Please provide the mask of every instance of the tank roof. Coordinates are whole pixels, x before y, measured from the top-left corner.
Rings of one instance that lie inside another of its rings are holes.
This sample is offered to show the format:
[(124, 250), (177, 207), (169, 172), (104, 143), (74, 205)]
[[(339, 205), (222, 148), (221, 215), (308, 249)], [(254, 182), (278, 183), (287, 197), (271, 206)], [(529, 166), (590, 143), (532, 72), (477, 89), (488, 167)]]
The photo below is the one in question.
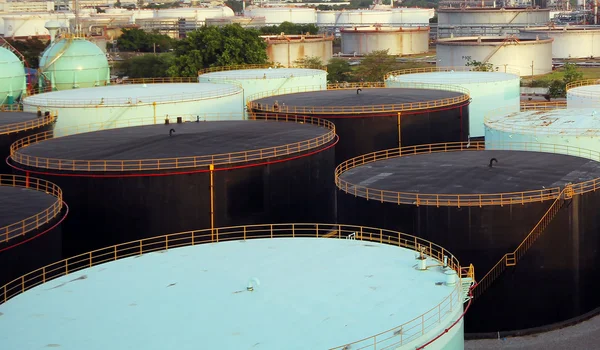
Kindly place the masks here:
[(588, 32), (586, 31), (594, 32), (599, 31), (600, 27), (596, 26), (589, 26), (581, 25), (583, 26), (573, 25), (569, 25), (567, 26), (540, 27), (533, 27), (525, 28), (518, 30), (521, 32), (531, 32), (550, 33), (573, 32)]
[(31, 96), (25, 98), (25, 103), (32, 105), (38, 105), (48, 107), (75, 106), (90, 106), (99, 107), (111, 105), (151, 104), (153, 102), (164, 102), (162, 103), (207, 99), (241, 93), (242, 88), (234, 85), (226, 84), (196, 83), (172, 83), (168, 84), (134, 84), (106, 86), (49, 92)]
[(491, 129), (526, 134), (554, 134), (563, 136), (567, 135), (580, 136), (600, 136), (600, 110), (592, 108), (570, 108), (568, 109), (558, 109), (543, 111), (527, 111), (512, 113), (507, 115), (500, 112), (495, 115), (486, 117), (485, 124)]
[(436, 11), (441, 12), (472, 12), (476, 13), (489, 12), (550, 12), (550, 9), (546, 8), (531, 8), (509, 7), (484, 7), (456, 8), (447, 8), (441, 7)]
[[(452, 295), (457, 286), (438, 285), (445, 279), (444, 269), (438, 266), (421, 272), (415, 269), (415, 252), (404, 248), (359, 240), (303, 238), (278, 238), (214, 243), (171, 249), (123, 259), (84, 269), (40, 285), (0, 305), (0, 337), (8, 349), (60, 346), (64, 350), (123, 348), (171, 348), (175, 341), (179, 350), (206, 348), (211, 349), (327, 349), (372, 336), (415, 319), (432, 309), (437, 322), (437, 306)], [(418, 327), (409, 323), (403, 333), (404, 339), (421, 333), (422, 327), (419, 322)], [(110, 334), (110, 336), (90, 336), (89, 332), (81, 331), (82, 325), (96, 334)], [(427, 258), (427, 265), (440, 265), (438, 261)], [(454, 313), (445, 311), (442, 317), (450, 319)], [(250, 283), (255, 287), (253, 291), (247, 290)]]
[[(295, 121), (252, 120), (196, 122), (191, 122), (151, 125), (103, 130), (47, 139), (16, 150), (12, 157), (17, 163), (35, 166), (36, 158), (40, 167), (72, 171), (132, 171), (206, 167), (211, 164), (218, 165), (249, 162), (295, 154), (317, 148), (332, 140), (335, 136), (332, 126), (326, 128), (329, 122), (317, 120), (318, 124), (311, 124), (309, 119), (301, 118)], [(41, 159), (50, 159), (49, 163), (42, 163)], [(62, 166), (58, 166), (58, 159), (62, 160)], [(170, 136), (170, 129), (175, 130)]]
[[(582, 95), (590, 97), (596, 97), (600, 96), (600, 79), (593, 81), (588, 82), (594, 82), (595, 84), (584, 85), (578, 86), (574, 85), (573, 87), (567, 85), (567, 99), (569, 94), (581, 96)], [(579, 82), (574, 82), (572, 84), (576, 84)], [(585, 83), (589, 81), (582, 81)]]
[(22, 112), (14, 111), (16, 112), (0, 112), (0, 135), (9, 133), (13, 133), (19, 131), (29, 129), (36, 126), (47, 124), (55, 119), (54, 118), (44, 117), (38, 118), (36, 113)]
[(276, 102), (282, 112), (289, 111), (308, 113), (332, 113), (339, 112), (352, 113), (385, 112), (386, 110), (393, 111), (417, 109), (417, 105), (424, 106), (430, 103), (439, 107), (439, 100), (456, 100), (455, 104), (462, 99), (468, 99), (468, 91), (457, 87), (446, 86), (458, 91), (451, 91), (425, 87), (421, 88), (372, 88), (327, 90), (287, 94), (274, 96), (252, 100), (252, 107), (261, 110), (271, 110)]
[(507, 37), (493, 37), (489, 36), (479, 37), (474, 36), (472, 37), (462, 37), (448, 38), (438, 39), (436, 43), (438, 45), (502, 45), (506, 42), (511, 45), (516, 44), (527, 44), (546, 43), (553, 42), (553, 38), (518, 38), (518, 40), (512, 41), (507, 41)]
[(498, 72), (465, 71), (448, 71), (446, 72), (437, 72), (415, 73), (405, 74), (387, 77), (391, 80), (401, 82), (439, 83), (449, 84), (464, 83), (477, 83), (496, 82), (520, 79), (518, 75), (508, 73)]
[(245, 69), (213, 72), (201, 74), (201, 78), (228, 79), (272, 79), (319, 75), (325, 75), (327, 71), (316, 69), (294, 68), (265, 68), (263, 69)]
[[(356, 167), (341, 174), (340, 179), (351, 184), (363, 185), (375, 190), (415, 194), (450, 194), (454, 195), (515, 193), (529, 191), (537, 191), (563, 186), (568, 183), (579, 183), (589, 180), (600, 178), (600, 163), (589, 159), (559, 154), (525, 151), (491, 150), (467, 151), (462, 151), (418, 154), (380, 160)], [(492, 157), (498, 161), (489, 167)]]
[(339, 32), (346, 33), (352, 33), (357, 32), (373, 34), (382, 33), (404, 32), (425, 31), (429, 31), (431, 27), (427, 26), (408, 26), (404, 27), (392, 26), (355, 26), (351, 27), (341, 28)]

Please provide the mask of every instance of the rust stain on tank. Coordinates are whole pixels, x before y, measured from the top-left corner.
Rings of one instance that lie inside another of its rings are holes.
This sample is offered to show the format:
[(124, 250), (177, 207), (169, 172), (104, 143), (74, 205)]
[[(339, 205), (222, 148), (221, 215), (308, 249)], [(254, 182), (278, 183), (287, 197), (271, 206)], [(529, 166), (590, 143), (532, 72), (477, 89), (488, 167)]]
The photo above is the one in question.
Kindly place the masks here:
[(298, 45), (297, 54), (297, 58), (300, 59), (305, 57), (305, 44), (302, 43)]

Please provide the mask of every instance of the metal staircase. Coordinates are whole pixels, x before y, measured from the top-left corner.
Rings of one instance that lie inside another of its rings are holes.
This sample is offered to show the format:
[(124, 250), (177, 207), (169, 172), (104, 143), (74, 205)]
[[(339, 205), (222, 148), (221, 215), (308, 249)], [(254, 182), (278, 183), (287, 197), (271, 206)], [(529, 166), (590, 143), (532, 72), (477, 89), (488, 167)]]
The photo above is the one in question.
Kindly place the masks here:
[(574, 194), (573, 186), (568, 184), (560, 193), (550, 207), (539, 221), (515, 250), (504, 255), (492, 268), (473, 288), (473, 294), (475, 298), (481, 295), (486, 289), (490, 287), (497, 278), (510, 266), (515, 266), (533, 244), (543, 233), (566, 202), (572, 198)]
[(516, 43), (516, 44), (520, 43), (519, 39), (515, 36), (507, 36), (503, 41), (500, 45), (499, 45), (491, 52), (488, 55), (482, 62), (482, 64), (484, 64), (488, 62), (501, 48), (510, 43)]

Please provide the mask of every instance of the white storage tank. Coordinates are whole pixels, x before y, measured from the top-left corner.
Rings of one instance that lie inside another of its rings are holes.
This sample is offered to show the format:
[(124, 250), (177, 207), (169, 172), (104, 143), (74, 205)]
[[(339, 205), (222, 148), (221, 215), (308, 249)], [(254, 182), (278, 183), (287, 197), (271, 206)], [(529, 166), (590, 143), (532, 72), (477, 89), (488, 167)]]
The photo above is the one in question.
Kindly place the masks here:
[[(332, 11), (317, 11), (317, 25), (322, 26), (329, 27), (333, 26), (338, 27), (345, 27), (357, 25), (393, 24), (394, 20), (394, 13), (390, 10), (336, 10)], [(402, 17), (399, 13), (398, 17)]]
[(552, 45), (553, 39), (549, 38), (519, 39), (512, 37), (491, 37), (467, 37), (439, 39), (436, 46), (437, 66), (443, 67), (454, 66), (465, 66), (470, 61), (475, 61), (492, 64), (494, 68), (502, 72), (506, 68), (514, 71), (518, 71), (521, 76), (542, 75), (552, 71)]
[(429, 20), (435, 16), (435, 9), (431, 8), (392, 8), (392, 24), (396, 25), (409, 24), (429, 24)]
[(270, 36), (261, 36), (265, 41), (267, 45), (266, 51), (269, 61), (287, 67), (295, 66), (295, 62), (306, 57), (320, 57), (322, 64), (327, 64), (329, 60), (333, 57), (333, 44), (334, 36), (320, 35), (274, 35)]
[(62, 136), (61, 129), (73, 131), (77, 126), (97, 124), (99, 129), (112, 128), (121, 120), (128, 120), (130, 126), (143, 125), (149, 120), (154, 124), (154, 119), (162, 119), (166, 116), (188, 115), (231, 114), (233, 119), (241, 119), (243, 115), (243, 99), (242, 88), (233, 85), (219, 84), (177, 83), (173, 84), (154, 84), (120, 85), (51, 92), (30, 96), (24, 99), (23, 103), (24, 111), (35, 112), (39, 109), (51, 109), (59, 115), (55, 128), (55, 136)]
[(204, 73), (199, 76), (199, 83), (229, 83), (243, 87), (244, 103), (252, 96), (257, 98), (289, 93), (290, 92), (327, 90), (327, 71), (316, 69), (288, 68), (259, 68), (253, 69), (227, 70)]
[[(57, 338), (64, 349), (83, 349), (89, 342), (89, 334), (81, 331), (82, 326), (116, 336), (102, 336), (94, 338), (94, 349), (172, 349), (174, 342), (185, 345), (180, 349), (249, 349), (253, 347), (263, 350), (332, 349), (337, 350), (374, 349), (415, 350), (425, 346), (429, 349), (464, 350), (464, 314), (471, 303), (467, 293), (474, 281), (471, 267), (464, 267), (447, 249), (415, 236), (388, 230), (340, 224), (274, 224), (220, 227), (171, 234), (103, 248), (41, 268), (0, 288), (0, 329), (4, 329), (3, 344), (8, 350), (27, 349), (28, 344), (45, 344)], [(108, 315), (125, 315), (127, 322), (106, 322)], [(172, 179), (168, 184), (180, 190), (185, 179)], [(230, 183), (231, 188), (250, 175), (241, 174)], [(140, 189), (150, 182), (139, 180), (136, 184)], [(190, 191), (200, 192), (201, 185), (190, 186)], [(159, 321), (154, 318), (161, 309), (169, 311), (160, 313)], [(44, 317), (31, 317), (34, 312)], [(40, 328), (44, 332), (30, 332)]]
[(567, 108), (600, 108), (600, 79), (589, 79), (587, 80), (578, 81), (567, 84), (566, 88), (567, 90)]
[(19, 98), (26, 88), (26, 78), (24, 66), (20, 59), (12, 52), (4, 47), (0, 47), (0, 106), (6, 104), (12, 104)]
[(368, 27), (357, 27), (341, 29), (341, 49), (344, 54), (352, 54), (363, 55), (368, 54), (374, 51), (389, 49), (388, 53), (391, 55), (409, 55), (429, 52), (429, 37), (430, 27), (390, 27), (370, 26)]
[(519, 112), (520, 108), (520, 78), (518, 74), (499, 72), (490, 72), (470, 71), (468, 67), (435, 67), (433, 68), (420, 68), (397, 71), (388, 73), (385, 78), (386, 87), (401, 87), (413, 83), (428, 85), (432, 88), (444, 84), (463, 87), (469, 91), (471, 99), (469, 107), (469, 134), (471, 138), (484, 137), (484, 118), (487, 113), (503, 107), (508, 113)]
[(500, 8), (488, 7), (486, 8), (440, 8), (437, 10), (439, 26), (452, 25), (459, 25), (464, 24), (468, 25), (481, 24), (493, 24), (534, 25), (532, 24), (544, 25), (550, 21), (549, 15), (550, 9), (522, 8)]
[(234, 16), (235, 15), (232, 9), (228, 7), (224, 6), (222, 7), (198, 8), (182, 8), (164, 9), (156, 10), (154, 17), (157, 18), (179, 18), (194, 19), (197, 21), (203, 21), (207, 18), (222, 17)]
[(317, 22), (316, 10), (314, 8), (300, 7), (250, 7), (245, 9), (244, 16), (251, 17), (264, 17), (266, 25), (279, 25), (284, 22), (289, 22), (299, 24), (316, 24)]
[(58, 21), (64, 27), (68, 27), (70, 19), (75, 17), (73, 13), (65, 12), (67, 13), (13, 13), (1, 15), (4, 21), (3, 28), (3, 34), (5, 38), (22, 39), (26, 39), (30, 37), (36, 37), (49, 38), (49, 32), (45, 27), (46, 22), (51, 21)]
[(521, 36), (532, 38), (546, 36), (554, 39), (552, 47), (552, 58), (585, 58), (600, 57), (600, 27), (588, 26), (564, 26), (562, 27), (540, 27), (521, 29)]
[(518, 144), (529, 145), (529, 149), (535, 149), (535, 143), (561, 146), (557, 150), (569, 148), (587, 150), (600, 153), (600, 110), (592, 108), (567, 108), (543, 111), (528, 111), (509, 113), (505, 110), (492, 111), (485, 119), (485, 141), (493, 144), (500, 149), (504, 147), (519, 151)]

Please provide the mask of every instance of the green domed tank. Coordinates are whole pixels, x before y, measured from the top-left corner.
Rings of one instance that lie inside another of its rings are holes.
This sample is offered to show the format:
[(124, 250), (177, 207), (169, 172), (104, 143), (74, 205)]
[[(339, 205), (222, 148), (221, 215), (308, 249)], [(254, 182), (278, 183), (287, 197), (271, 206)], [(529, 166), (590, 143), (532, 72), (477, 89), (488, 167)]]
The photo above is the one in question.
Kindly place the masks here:
[(26, 76), (23, 64), (19, 58), (14, 53), (7, 49), (0, 47), (0, 105), (11, 104), (18, 98), (19, 98), (26, 88)]
[(107, 85), (110, 80), (110, 75), (108, 62), (106, 56), (98, 46), (93, 43), (82, 38), (63, 38), (56, 41), (46, 49), (40, 60), (40, 68), (53, 90), (64, 90)]

